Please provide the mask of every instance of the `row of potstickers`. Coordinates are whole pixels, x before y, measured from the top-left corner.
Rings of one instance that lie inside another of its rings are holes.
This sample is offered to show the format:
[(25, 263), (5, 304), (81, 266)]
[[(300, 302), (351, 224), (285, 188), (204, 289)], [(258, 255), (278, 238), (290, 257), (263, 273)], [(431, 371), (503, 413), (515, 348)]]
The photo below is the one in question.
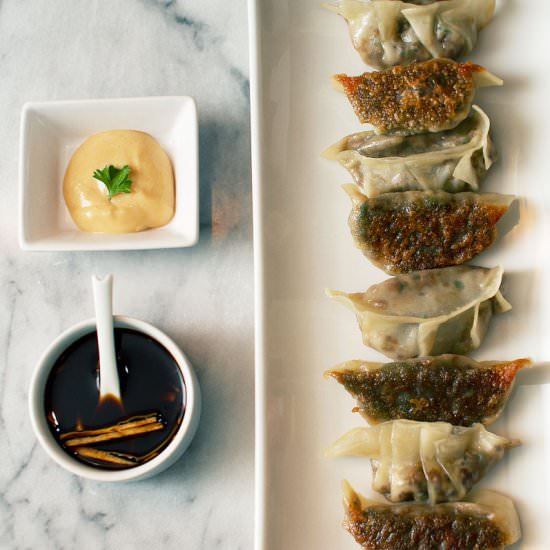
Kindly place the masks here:
[(512, 309), (500, 291), (503, 269), (463, 265), (495, 242), (497, 222), (506, 212), (515, 197), (492, 193), (479, 193), (480, 185), (496, 157), (487, 116), (473, 101), (477, 87), (502, 85), (502, 81), (477, 64), (452, 61), (473, 50), (478, 32), (491, 20), (495, 7), (494, 0), (418, 0), (406, 3), (395, 0), (343, 0), (336, 6), (326, 6), (346, 18), (354, 46), (367, 64), (383, 70), (354, 77), (341, 74), (334, 77), (337, 87), (345, 93), (360, 122), (371, 124), (375, 129), (347, 136), (324, 152), (324, 157), (341, 162), (356, 183), (343, 186), (353, 202), (349, 223), (354, 242), (374, 264), (394, 276), (359, 293), (327, 292), (355, 312), (364, 343), (394, 360), (385, 364), (354, 360), (327, 371), (358, 401), (355, 408), (371, 426), (349, 431), (327, 450), (328, 457), (359, 456), (371, 459), (373, 488), (390, 502), (367, 501), (345, 483), (346, 527), (361, 547), (371, 550), (431, 549), (462, 550), (499, 550), (515, 542), (521, 537), (519, 520), (512, 500), (494, 491), (471, 491), (477, 483), (519, 441), (494, 434), (486, 428), (505, 408), (518, 370), (531, 365), (529, 360), (477, 362), (463, 355), (481, 345), (493, 315)]

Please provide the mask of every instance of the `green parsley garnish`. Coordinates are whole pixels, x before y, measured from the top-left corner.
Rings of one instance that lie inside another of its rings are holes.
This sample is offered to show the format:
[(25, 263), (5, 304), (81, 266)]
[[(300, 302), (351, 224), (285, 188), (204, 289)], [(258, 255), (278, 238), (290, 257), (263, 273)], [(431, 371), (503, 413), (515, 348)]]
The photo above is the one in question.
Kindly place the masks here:
[(119, 169), (112, 165), (104, 167), (102, 170), (95, 170), (92, 177), (104, 183), (107, 189), (109, 201), (114, 196), (120, 193), (130, 193), (131, 189), (132, 181), (128, 179), (130, 172), (130, 167), (127, 165)]
[(464, 284), (463, 282), (459, 280), (455, 280), (454, 282), (454, 286), (458, 289), (462, 290), (464, 288)]

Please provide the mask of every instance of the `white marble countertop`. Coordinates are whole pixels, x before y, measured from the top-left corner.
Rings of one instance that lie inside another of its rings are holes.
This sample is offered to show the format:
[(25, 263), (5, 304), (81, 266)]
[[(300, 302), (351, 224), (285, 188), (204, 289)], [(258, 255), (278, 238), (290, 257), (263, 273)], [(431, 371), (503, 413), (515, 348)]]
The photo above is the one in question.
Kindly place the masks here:
[[(2, 0), (0, 7), (0, 186), (0, 305), (0, 549), (163, 549), (251, 549), (253, 536), (253, 273), (249, 141), (247, 21), (246, 1), (196, 0)], [(24, 253), (18, 249), (16, 212), (19, 117), (24, 101), (150, 95), (192, 95), (197, 99), (200, 122), (201, 237), (198, 246), (179, 250), (103, 253)], [(204, 406), (200, 429), (190, 449), (174, 467), (150, 480), (119, 486), (79, 480), (52, 463), (34, 439), (27, 412), (27, 391), (32, 370), (43, 349), (59, 332), (92, 314), (90, 274), (115, 273), (115, 310), (156, 324), (178, 342), (194, 364), (203, 390)]]

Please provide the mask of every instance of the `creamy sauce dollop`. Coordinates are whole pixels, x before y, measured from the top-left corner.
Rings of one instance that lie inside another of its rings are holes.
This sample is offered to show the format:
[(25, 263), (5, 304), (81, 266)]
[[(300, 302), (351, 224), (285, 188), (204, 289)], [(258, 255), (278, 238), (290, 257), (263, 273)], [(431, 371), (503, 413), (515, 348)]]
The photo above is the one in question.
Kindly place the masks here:
[[(63, 188), (65, 201), (72, 218), (82, 231), (104, 233), (129, 233), (162, 226), (168, 223), (173, 217), (175, 208), (175, 195), (173, 170), (169, 157), (156, 140), (147, 133), (131, 130), (113, 130), (92, 135), (78, 147), (70, 161), (65, 174)], [(130, 168), (131, 192), (117, 194), (109, 200), (105, 185), (93, 177), (93, 172), (108, 165), (112, 165), (119, 169), (128, 164)]]

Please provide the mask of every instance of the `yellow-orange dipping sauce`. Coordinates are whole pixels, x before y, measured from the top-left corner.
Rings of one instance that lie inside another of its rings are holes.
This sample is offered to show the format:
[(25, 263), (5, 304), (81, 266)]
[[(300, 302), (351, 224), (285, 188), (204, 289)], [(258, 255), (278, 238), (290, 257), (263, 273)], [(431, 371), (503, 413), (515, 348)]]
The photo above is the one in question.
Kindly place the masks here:
[[(131, 130), (114, 130), (94, 134), (81, 144), (71, 158), (65, 174), (63, 188), (65, 201), (72, 218), (82, 231), (104, 233), (127, 233), (136, 232), (165, 225), (173, 218), (175, 207), (175, 194), (173, 170), (169, 157), (156, 140), (147, 133)], [(104, 183), (93, 177), (94, 170), (100, 170), (110, 165), (120, 169), (127, 164), (130, 168), (131, 192), (115, 194), (110, 200)]]

